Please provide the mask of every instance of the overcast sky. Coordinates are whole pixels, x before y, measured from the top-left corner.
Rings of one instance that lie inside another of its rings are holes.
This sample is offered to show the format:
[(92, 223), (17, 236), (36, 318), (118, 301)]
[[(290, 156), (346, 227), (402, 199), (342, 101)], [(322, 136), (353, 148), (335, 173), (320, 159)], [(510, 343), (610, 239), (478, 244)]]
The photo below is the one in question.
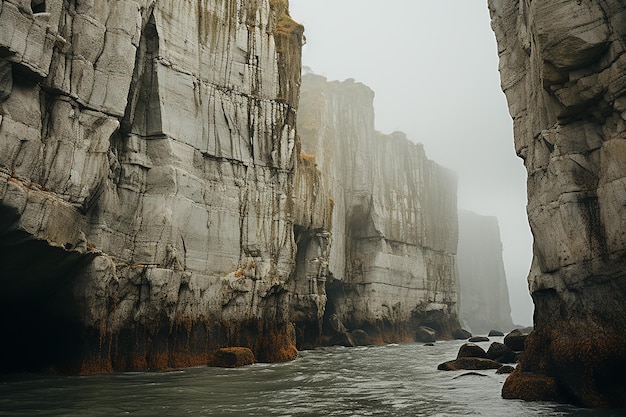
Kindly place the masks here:
[(303, 49), (303, 64), (332, 81), (352, 78), (369, 86), (375, 93), (376, 129), (382, 132), (404, 131), (411, 140), (423, 143), (429, 158), (456, 171), (459, 177), (459, 207), (485, 215), (495, 215), (499, 219), (504, 258), (514, 323), (532, 325), (532, 303), (526, 281), (532, 256), (532, 240), (526, 216), (526, 174), (521, 160), (515, 155), (511, 121), (499, 83), (497, 49), (490, 23), (486, 0), (298, 0), (290, 0), (291, 16), (304, 25), (307, 42)]

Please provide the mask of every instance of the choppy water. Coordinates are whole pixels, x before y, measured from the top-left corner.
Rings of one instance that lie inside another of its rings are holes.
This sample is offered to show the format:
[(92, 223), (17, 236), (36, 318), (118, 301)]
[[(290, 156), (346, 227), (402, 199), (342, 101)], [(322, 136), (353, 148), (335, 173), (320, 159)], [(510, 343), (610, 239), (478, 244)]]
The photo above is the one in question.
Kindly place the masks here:
[(439, 363), (455, 358), (462, 341), (439, 342), (433, 347), (418, 344), (394, 345), (360, 348), (329, 348), (302, 352), (297, 360), (284, 364), (259, 364), (237, 369), (224, 369), (201, 367), (162, 373), (128, 373), (83, 377), (57, 377), (25, 375), (0, 377), (0, 416), (301, 416), (600, 416), (619, 416), (624, 412), (578, 409), (574, 407), (543, 403), (528, 403), (501, 399), (500, 392), (505, 376), (489, 371), (480, 371), (484, 376), (463, 376), (467, 371), (444, 372), (435, 370)]

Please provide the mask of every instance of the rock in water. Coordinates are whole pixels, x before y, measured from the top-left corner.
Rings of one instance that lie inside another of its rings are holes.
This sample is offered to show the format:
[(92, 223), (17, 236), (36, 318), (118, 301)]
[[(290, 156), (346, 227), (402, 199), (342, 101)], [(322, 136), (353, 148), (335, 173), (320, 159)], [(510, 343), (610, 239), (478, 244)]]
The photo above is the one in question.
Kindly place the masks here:
[(523, 158), (528, 172), (528, 216), (534, 239), (534, 255), (528, 284), (535, 305), (534, 330), (528, 337), (519, 375), (516, 371), (508, 379), (502, 394), (509, 398), (544, 399), (540, 392), (550, 392), (549, 398), (559, 397), (561, 388), (569, 400), (588, 407), (626, 407), (626, 308), (626, 233), (626, 47), (626, 18), (623, 1), (536, 0), (531, 2), (512, 0), (489, 0), (489, 6), (500, 57), (501, 84), (506, 95), (513, 120), (516, 152)]
[(501, 363), (513, 363), (517, 362), (517, 354), (510, 348), (504, 344), (497, 342), (493, 342), (490, 346), (486, 353), (486, 357), (497, 361)]
[(461, 346), (459, 350), (457, 355), (457, 359), (464, 357), (468, 357), (485, 358), (488, 356), (487, 355), (483, 348), (473, 343), (466, 343)]
[(475, 370), (498, 369), (502, 366), (499, 362), (484, 358), (465, 357), (443, 363), (438, 366), (438, 370), (450, 371), (461, 370)]
[(249, 365), (255, 363), (255, 358), (253, 353), (250, 349), (241, 347), (232, 347), (228, 348), (222, 348), (217, 350), (214, 355), (213, 360), (208, 364), (212, 366), (231, 368)]
[(472, 338), (472, 334), (468, 331), (464, 329), (459, 328), (454, 331), (453, 334), (454, 339), (460, 340)]
[(491, 340), (487, 337), (483, 336), (473, 336), (475, 337), (471, 337), (468, 341), (473, 343), (482, 342), (487, 342)]
[(514, 330), (505, 336), (504, 341), (505, 345), (512, 350), (517, 352), (525, 350), (525, 343), (528, 336), (523, 334), (518, 330)]

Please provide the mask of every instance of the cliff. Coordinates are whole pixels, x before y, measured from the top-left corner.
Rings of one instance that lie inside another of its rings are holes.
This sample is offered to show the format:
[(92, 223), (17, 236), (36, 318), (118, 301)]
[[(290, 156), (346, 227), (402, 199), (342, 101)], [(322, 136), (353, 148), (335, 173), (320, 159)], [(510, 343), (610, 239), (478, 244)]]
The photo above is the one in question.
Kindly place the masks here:
[(520, 369), (507, 380), (503, 393), (506, 397), (541, 399), (545, 392), (533, 393), (533, 381), (538, 381), (556, 388), (555, 398), (588, 406), (626, 406), (626, 384), (622, 376), (626, 370), (626, 256), (626, 128), (626, 11), (622, 1), (537, 0), (533, 1), (491, 0), (489, 5), (499, 50), (502, 86), (513, 118), (516, 152), (524, 160), (528, 173), (528, 217), (534, 237), (534, 256), (529, 278), (530, 289), (535, 306), (534, 331), (529, 337)]
[(503, 247), (500, 238), (500, 232), (497, 218), (492, 216), (483, 216), (469, 211), (459, 210), (459, 237), (456, 261), (459, 278), (459, 314), (461, 321), (473, 334), (486, 334), (492, 329), (507, 331), (513, 328), (507, 283), (502, 254)]
[(417, 327), (424, 325), (434, 328), (441, 337), (446, 337), (457, 327), (455, 266), (454, 259), (457, 241), (456, 175), (427, 159), (422, 146), (412, 143), (400, 132), (384, 135), (374, 129), (373, 92), (367, 87), (352, 80), (341, 82), (328, 82), (324, 77), (310, 74), (303, 76), (298, 117), (298, 130), (302, 146), (301, 157), (320, 170), (323, 193), (316, 196), (321, 201), (332, 201), (333, 208), (331, 223), (332, 244), (329, 252), (328, 269), (326, 320), (333, 316), (350, 330), (363, 329), (376, 339), (388, 341), (414, 341)]
[[(317, 345), (335, 317), (352, 329), (368, 329), (379, 341), (414, 340), (416, 325), (431, 325), (445, 338), (457, 324), (454, 261), (456, 245), (456, 180), (450, 172), (427, 160), (421, 147), (410, 143), (400, 133), (385, 137), (373, 129), (372, 91), (360, 85), (346, 82), (343, 93), (329, 94), (325, 108), (309, 107), (323, 128), (313, 148), (301, 148), (295, 125), (300, 89), (300, 57), (304, 28), (289, 17), (287, 0), (209, 2), (168, 0), (37, 1), (7, 0), (0, 1), (0, 252), (0, 312), (4, 344), (0, 373), (25, 370), (88, 374), (121, 370), (157, 370), (207, 364), (220, 347), (249, 347), (260, 362), (293, 360), (298, 349)], [(311, 116), (305, 114), (302, 130), (310, 133)]]
[[(289, 18), (286, 0), (210, 2), (170, 0), (27, 1), (3, 0), (0, 4), (0, 264), (0, 314), (3, 319), (3, 354), (0, 371), (49, 369), (75, 373), (159, 369), (206, 364), (218, 346), (250, 346), (260, 361), (282, 361), (296, 357), (296, 325), (318, 326), (326, 298), (315, 288), (302, 292), (295, 258), (301, 256), (294, 232), (325, 245), (324, 235), (294, 224), (295, 112), (299, 91), (302, 27)], [(291, 317), (296, 285), (307, 300), (307, 309), (297, 321)], [(323, 217), (316, 225), (325, 228)]]

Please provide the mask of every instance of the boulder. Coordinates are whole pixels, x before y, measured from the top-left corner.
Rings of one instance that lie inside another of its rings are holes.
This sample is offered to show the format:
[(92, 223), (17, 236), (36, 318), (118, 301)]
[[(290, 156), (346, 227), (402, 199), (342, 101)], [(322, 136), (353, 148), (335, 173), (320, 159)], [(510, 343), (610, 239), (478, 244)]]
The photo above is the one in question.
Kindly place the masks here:
[(539, 374), (528, 372), (524, 372), (518, 367), (508, 376), (503, 386), (502, 393), (502, 398), (507, 399), (521, 399), (527, 401), (540, 401), (563, 402), (564, 398), (558, 387), (555, 379), (546, 375)]
[(459, 328), (455, 330), (454, 331), (452, 335), (454, 339), (461, 340), (468, 339), (472, 337), (472, 334), (468, 331), (464, 329), (460, 328)]
[(473, 343), (480, 342), (487, 342), (491, 340), (487, 337), (481, 336), (474, 336), (476, 337), (471, 337), (468, 341)]
[(513, 366), (509, 365), (504, 365), (497, 369), (496, 374), (508, 374), (512, 373), (515, 369)]
[(361, 329), (357, 329), (351, 332), (352, 339), (355, 345), (358, 346), (365, 346), (372, 345), (373, 343), (372, 339), (368, 333), (365, 330)]
[(239, 367), (252, 364), (256, 362), (254, 354), (249, 348), (243, 347), (228, 347), (219, 349), (214, 353), (213, 360), (209, 363), (211, 366), (229, 368)]
[(457, 355), (457, 359), (466, 357), (479, 358), (487, 358), (487, 354), (483, 348), (473, 343), (464, 343), (460, 348)]
[(416, 341), (418, 342), (427, 343), (431, 343), (436, 341), (436, 331), (433, 329), (429, 327), (425, 326), (419, 326), (416, 332)]
[(437, 369), (446, 371), (463, 370), (476, 370), (495, 369), (499, 369), (502, 365), (498, 362), (491, 360), (492, 359), (480, 358), (465, 357), (445, 362), (439, 365)]
[(487, 335), (490, 337), (500, 337), (504, 336), (504, 333), (498, 330), (490, 330), (489, 334)]
[(514, 330), (504, 337), (504, 344), (514, 351), (523, 351), (525, 346), (525, 342), (528, 335), (524, 335), (520, 330)]
[(331, 345), (337, 346), (352, 347), (356, 347), (357, 345), (351, 333), (347, 331), (337, 335), (332, 338)]
[(497, 361), (501, 363), (513, 363), (517, 362), (517, 356), (515, 352), (510, 348), (504, 344), (497, 342), (493, 342), (490, 346), (486, 353), (486, 357)]

